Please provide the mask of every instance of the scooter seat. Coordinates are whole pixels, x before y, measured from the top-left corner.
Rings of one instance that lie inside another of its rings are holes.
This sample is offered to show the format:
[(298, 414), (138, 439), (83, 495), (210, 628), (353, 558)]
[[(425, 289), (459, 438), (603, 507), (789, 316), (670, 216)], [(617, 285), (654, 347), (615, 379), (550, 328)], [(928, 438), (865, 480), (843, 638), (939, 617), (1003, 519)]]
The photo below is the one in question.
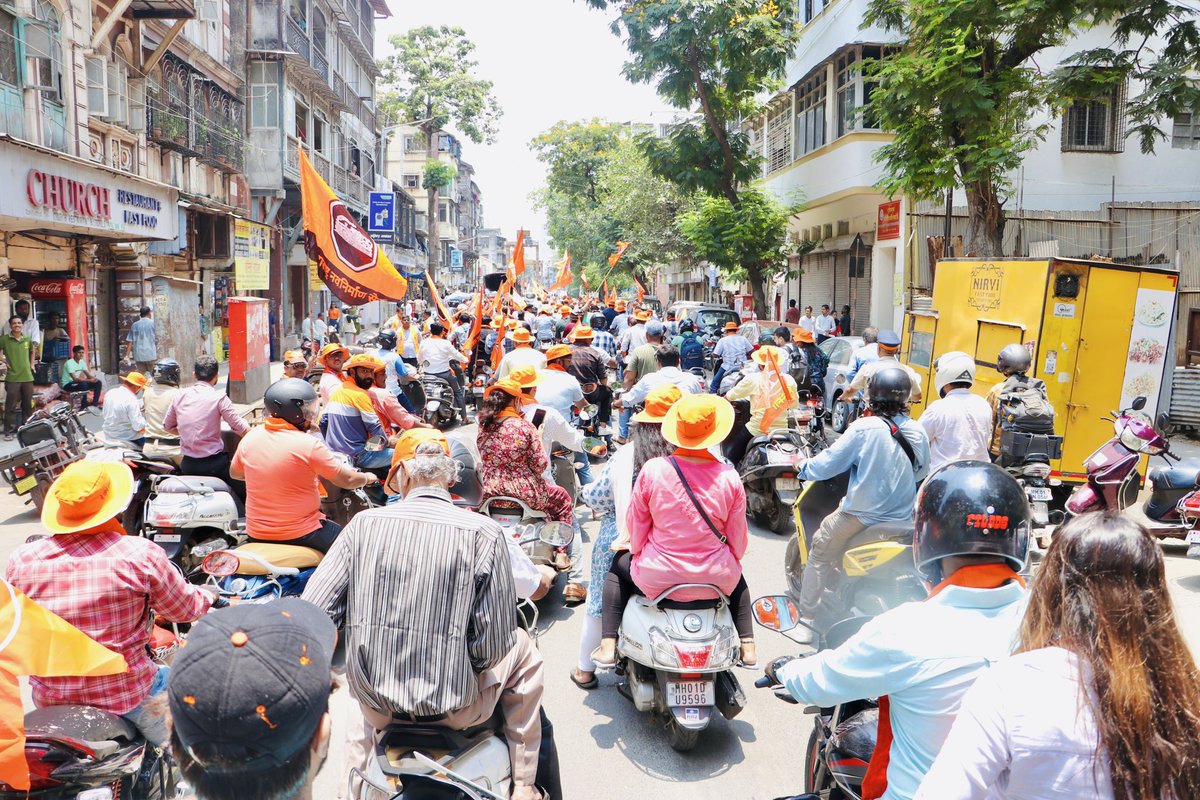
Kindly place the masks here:
[(308, 547), (278, 543), (251, 542), (230, 551), (239, 557), (240, 563), (238, 574), (247, 575), (266, 575), (270, 573), (253, 559), (245, 556), (254, 556), (276, 567), (287, 568), (306, 569), (316, 567), (324, 556), (319, 550)]
[(79, 705), (61, 705), (38, 708), (25, 715), (25, 728), (27, 736), (67, 737), (92, 743), (97, 742), (136, 741), (141, 737), (138, 729), (123, 717), (94, 707)]
[(1190, 489), (1195, 488), (1200, 477), (1200, 464), (1192, 463), (1166, 467), (1156, 467), (1150, 471), (1149, 477), (1156, 489)]
[(182, 494), (193, 493), (206, 488), (214, 492), (233, 493), (232, 488), (224, 481), (218, 478), (207, 476), (188, 476), (172, 476), (161, 481), (155, 486), (157, 493), (168, 494)]
[(887, 522), (870, 526), (852, 539), (850, 546), (856, 546), (868, 542), (887, 541), (908, 544), (912, 541), (914, 527), (912, 523), (905, 523)]

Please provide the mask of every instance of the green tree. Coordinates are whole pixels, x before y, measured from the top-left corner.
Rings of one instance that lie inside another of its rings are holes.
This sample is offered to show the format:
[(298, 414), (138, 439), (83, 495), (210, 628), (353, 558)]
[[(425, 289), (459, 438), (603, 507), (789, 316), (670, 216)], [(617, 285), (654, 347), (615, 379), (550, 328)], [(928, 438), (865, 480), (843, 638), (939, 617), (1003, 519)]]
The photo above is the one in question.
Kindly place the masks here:
[(438, 161), (438, 133), (451, 125), (473, 142), (493, 141), (501, 110), (492, 93), (493, 82), (476, 77), (477, 61), (472, 57), (475, 47), (462, 28), (423, 26), (389, 38), (393, 53), (378, 61), (381, 73), (378, 105), (381, 119), (390, 125), (415, 123), (424, 136), (428, 160), (424, 185), (427, 190), (426, 210), (429, 238), (429, 271), (436, 276), (441, 254), (438, 213), (440, 188), (444, 184), (428, 174), (432, 162)]
[[(598, 9), (614, 8), (618, 14), (611, 27), (614, 34), (623, 36), (630, 56), (623, 70), (631, 82), (654, 84), (660, 96), (680, 110), (699, 109), (700, 119), (675, 125), (668, 138), (643, 140), (654, 171), (689, 192), (697, 190), (724, 200), (732, 213), (741, 213), (744, 197), (750, 196), (749, 214), (757, 215), (765, 205), (779, 205), (747, 186), (759, 175), (759, 156), (753, 152), (747, 136), (740, 130), (740, 121), (758, 113), (760, 95), (776, 88), (799, 35), (794, 21), (776, 0), (587, 0)], [(786, 241), (784, 228), (778, 240), (762, 243), (741, 242), (749, 247), (732, 260), (750, 285), (756, 309), (766, 309), (766, 285), (773, 274), (761, 256), (763, 248), (782, 247)]]
[[(694, 248), (698, 256), (718, 267), (727, 278), (740, 281), (747, 279), (751, 266), (756, 267), (760, 274), (775, 275), (788, 270), (789, 258), (797, 253), (786, 241), (788, 219), (801, 209), (798, 205), (786, 207), (759, 189), (742, 189), (737, 208), (723, 196), (703, 195), (687, 210), (678, 216), (678, 228)], [(760, 314), (765, 314), (766, 305), (759, 306), (755, 301)]]
[[(1061, 112), (1074, 99), (1095, 98), (1130, 78), (1145, 84), (1131, 105), (1132, 119), (1146, 149), (1158, 135), (1157, 116), (1195, 107), (1197, 91), (1187, 78), (1197, 67), (1200, 39), (1194, 23), (1178, 4), (1162, 0), (1023, 0), (985, 4), (969, 0), (872, 0), (866, 23), (879, 23), (903, 36), (904, 45), (870, 69), (878, 83), (868, 107), (883, 129), (895, 132), (895, 139), (876, 154), (886, 167), (882, 185), (890, 194), (903, 193), (915, 199), (933, 199), (961, 184), (966, 195), (969, 220), (967, 250), (984, 258), (1004, 255), (1005, 202), (1011, 191), (1010, 179), (1028, 151), (1044, 138), (1052, 125), (1044, 111)], [(1066, 45), (1075, 32), (1096, 24), (1114, 24), (1113, 46), (1077, 53), (1058, 71), (1044, 71), (1034, 58), (1045, 50)], [(1167, 36), (1163, 49), (1146, 45), (1160, 30)]]
[(575, 122), (560, 122), (530, 143), (547, 168), (547, 184), (534, 195), (535, 202), (545, 211), (549, 236), (556, 249), (570, 252), (577, 271), (586, 269), (590, 286), (595, 289), (609, 271), (607, 260), (617, 241), (631, 241), (632, 246), (608, 277), (609, 287), (630, 285), (629, 274), (647, 284), (654, 270), (666, 264), (693, 261), (693, 250), (675, 226), (675, 219), (688, 200), (676, 185), (653, 173), (645, 154), (625, 127), (595, 119)]

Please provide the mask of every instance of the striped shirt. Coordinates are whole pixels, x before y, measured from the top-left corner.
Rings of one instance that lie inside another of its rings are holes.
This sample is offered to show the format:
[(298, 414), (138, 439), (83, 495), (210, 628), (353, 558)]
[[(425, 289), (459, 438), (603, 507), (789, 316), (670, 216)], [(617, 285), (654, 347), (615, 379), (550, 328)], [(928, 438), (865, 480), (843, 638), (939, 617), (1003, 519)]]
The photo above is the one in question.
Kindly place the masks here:
[(331, 395), (320, 422), (320, 428), (330, 449), (354, 458), (364, 451), (367, 439), (372, 435), (386, 436), (369, 394), (352, 382), (344, 381)]
[(594, 331), (592, 346), (597, 348), (614, 358), (618, 356), (618, 344), (616, 339), (611, 333), (601, 330)]
[(501, 528), (487, 517), (452, 506), (448, 492), (428, 486), (412, 490), (402, 502), (360, 513), (345, 527), (307, 585), (303, 598), (324, 609), (347, 637), (347, 676), (355, 698), (383, 714), (435, 717), (466, 707), (478, 698), (477, 674), (495, 665), (514, 646), (517, 601), (508, 551)]

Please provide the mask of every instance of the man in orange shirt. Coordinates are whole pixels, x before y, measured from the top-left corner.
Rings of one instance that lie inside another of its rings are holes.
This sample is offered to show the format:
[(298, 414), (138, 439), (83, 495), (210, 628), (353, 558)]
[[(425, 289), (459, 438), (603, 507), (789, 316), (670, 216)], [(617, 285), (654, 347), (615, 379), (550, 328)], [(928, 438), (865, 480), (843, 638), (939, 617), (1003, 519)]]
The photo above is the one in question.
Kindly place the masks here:
[(247, 482), (246, 515), (249, 538), (254, 541), (281, 542), (310, 547), (327, 553), (342, 527), (321, 515), (318, 478), (323, 478), (344, 489), (354, 489), (379, 480), (376, 475), (356, 470), (345, 457), (331, 451), (321, 439), (306, 432), (315, 426), (318, 403), (317, 393), (308, 382), (294, 378), (284, 378), (271, 385), (264, 395), (264, 405), (268, 417), (264, 425), (253, 428), (241, 441), (230, 466), (231, 476)]

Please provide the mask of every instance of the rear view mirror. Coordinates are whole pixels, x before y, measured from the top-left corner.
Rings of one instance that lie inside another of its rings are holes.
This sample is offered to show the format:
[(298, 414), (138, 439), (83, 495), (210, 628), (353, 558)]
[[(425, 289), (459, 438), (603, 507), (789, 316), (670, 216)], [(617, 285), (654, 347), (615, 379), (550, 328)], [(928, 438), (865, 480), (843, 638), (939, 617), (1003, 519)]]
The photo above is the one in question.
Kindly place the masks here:
[(1147, 400), (1148, 399), (1144, 396), (1138, 396), (1133, 399), (1131, 406), (1133, 410), (1140, 411), (1146, 406)]
[(790, 596), (783, 595), (761, 597), (755, 600), (752, 607), (755, 620), (763, 627), (779, 632), (785, 632), (797, 627), (800, 614), (798, 608)]
[(219, 549), (209, 553), (202, 559), (201, 568), (203, 572), (214, 577), (222, 578), (231, 576), (236, 574), (240, 568), (240, 560), (237, 555), (226, 549)]
[(1156, 426), (1161, 433), (1165, 433), (1170, 424), (1170, 418), (1169, 413), (1164, 411), (1158, 414), (1156, 421)]
[(540, 540), (550, 546), (556, 548), (569, 546), (574, 537), (574, 531), (572, 525), (562, 522), (547, 522), (541, 526), (539, 533)]

